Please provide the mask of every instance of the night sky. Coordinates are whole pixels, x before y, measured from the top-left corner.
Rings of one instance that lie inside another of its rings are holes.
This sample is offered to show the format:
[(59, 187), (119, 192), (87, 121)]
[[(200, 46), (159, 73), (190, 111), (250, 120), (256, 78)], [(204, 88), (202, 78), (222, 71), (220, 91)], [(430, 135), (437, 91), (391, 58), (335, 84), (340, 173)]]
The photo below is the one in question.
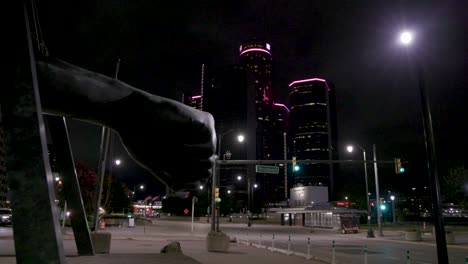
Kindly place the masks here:
[[(200, 85), (200, 69), (202, 63), (218, 66), (238, 63), (238, 48), (241, 43), (255, 37), (268, 41), (272, 45), (275, 101), (287, 104), (288, 84), (294, 80), (315, 77), (325, 78), (336, 85), (339, 148), (344, 149), (347, 143), (358, 143), (367, 149), (369, 157), (372, 152), (371, 144), (376, 143), (378, 158), (388, 160), (398, 157), (408, 160), (405, 187), (397, 184), (402, 178), (395, 177), (392, 165), (382, 168), (382, 184), (388, 188), (409, 188), (415, 184), (424, 185), (429, 181), (424, 173), (425, 153), (420, 99), (412, 62), (416, 57), (424, 67), (426, 83), (429, 93), (441, 175), (453, 164), (467, 164), (468, 141), (466, 137), (467, 98), (467, 27), (466, 12), (468, 5), (467, 1), (265, 1), (108, 1), (39, 1), (38, 5), (44, 39), (51, 55), (77, 65), (113, 77), (117, 58), (121, 59), (119, 79), (135, 87), (158, 95), (174, 98), (182, 92), (196, 92)], [(83, 161), (96, 168), (100, 132), (99, 127), (75, 121), (70, 123), (70, 132), (76, 160)], [(145, 182), (155, 186), (157, 181), (131, 161), (116, 138), (114, 156), (124, 158), (124, 164), (113, 174), (131, 185)], [(405, 28), (415, 32), (414, 44), (409, 51), (397, 44), (398, 33)], [(342, 183), (356, 182), (363, 172), (347, 165), (342, 167)], [(362, 158), (357, 155), (350, 155), (340, 150), (340, 159)], [(157, 187), (147, 194), (163, 194)]]

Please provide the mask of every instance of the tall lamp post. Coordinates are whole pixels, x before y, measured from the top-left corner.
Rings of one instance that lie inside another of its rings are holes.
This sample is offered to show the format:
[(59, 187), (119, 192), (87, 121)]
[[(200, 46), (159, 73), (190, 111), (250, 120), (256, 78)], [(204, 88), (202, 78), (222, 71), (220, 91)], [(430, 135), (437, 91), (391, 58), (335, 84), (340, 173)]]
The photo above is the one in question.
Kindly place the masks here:
[[(366, 187), (367, 207), (367, 223), (368, 225), (367, 238), (375, 238), (373, 228), (372, 230), (371, 221), (371, 211), (369, 195), (368, 182), (367, 168), (366, 157), (366, 150), (360, 146), (356, 145), (362, 150), (363, 155), (364, 165), (365, 187)], [(351, 145), (346, 147), (348, 152), (353, 152), (354, 148)]]
[[(422, 109), (424, 130), (425, 144), (426, 148), (428, 172), (430, 180), (431, 187), (434, 223), (437, 245), (438, 263), (448, 263), (448, 253), (447, 249), (443, 218), (441, 208), (441, 197), (438, 172), (436, 161), (436, 155), (433, 130), (432, 125), (432, 121), (429, 102), (427, 97), (427, 93), (423, 77), (423, 71), (422, 66), (415, 57), (413, 63), (415, 64), (417, 75)], [(411, 46), (413, 39), (413, 35), (410, 31), (405, 31), (400, 34), (399, 39), (401, 44), (407, 47)]]
[[(221, 134), (218, 134), (217, 139), (218, 139), (217, 150), (217, 155), (215, 158), (215, 163), (213, 167), (213, 171), (212, 192), (212, 205), (213, 211), (211, 215), (211, 230), (214, 231), (219, 231), (219, 213), (217, 204), (219, 204), (215, 200), (215, 192), (218, 185), (219, 187), (219, 174), (218, 161), (221, 156), (221, 148), (222, 138), (230, 133), (234, 131), (234, 129), (231, 129)], [(246, 139), (243, 135), (239, 134), (237, 137), (237, 141), (241, 143)], [(223, 155), (223, 160), (225, 156), (226, 155)], [(217, 215), (217, 217), (214, 216)]]
[(392, 202), (392, 219), (393, 224), (396, 224), (395, 206), (395, 197), (396, 196), (392, 195), (391, 194), (390, 199)]

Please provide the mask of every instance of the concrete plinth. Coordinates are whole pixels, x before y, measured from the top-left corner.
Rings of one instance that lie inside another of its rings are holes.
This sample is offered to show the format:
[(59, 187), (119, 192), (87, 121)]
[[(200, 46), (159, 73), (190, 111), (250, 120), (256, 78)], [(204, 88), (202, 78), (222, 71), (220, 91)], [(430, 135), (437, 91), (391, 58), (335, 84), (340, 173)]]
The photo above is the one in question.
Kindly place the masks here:
[(207, 236), (206, 243), (207, 251), (212, 252), (228, 252), (229, 250), (229, 246), (230, 240), (229, 236), (228, 236), (222, 232), (216, 232), (210, 231)]
[(410, 241), (421, 241), (422, 239), (421, 232), (419, 231), (407, 231), (409, 232), (405, 232), (405, 240)]
[(91, 236), (94, 247), (95, 253), (102, 254), (109, 254), (110, 252), (111, 238), (111, 233), (105, 232), (100, 232), (98, 233), (92, 233)]

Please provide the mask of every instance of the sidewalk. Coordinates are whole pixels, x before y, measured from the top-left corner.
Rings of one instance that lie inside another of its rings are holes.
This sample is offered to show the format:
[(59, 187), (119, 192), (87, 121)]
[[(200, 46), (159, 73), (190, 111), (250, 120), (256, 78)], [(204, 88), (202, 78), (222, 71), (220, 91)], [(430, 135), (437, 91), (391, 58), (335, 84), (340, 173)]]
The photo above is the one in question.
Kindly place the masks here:
[[(67, 263), (74, 264), (122, 264), (126, 263), (145, 264), (177, 264), (181, 263), (186, 264), (240, 264), (257, 263), (280, 264), (288, 263), (303, 264), (311, 264), (324, 263), (312, 260), (308, 260), (303, 257), (291, 255), (287, 255), (277, 252), (236, 243), (231, 243), (229, 251), (224, 253), (207, 252), (206, 248), (205, 233), (199, 228), (193, 234), (189, 234), (183, 230), (179, 232), (164, 230), (160, 227), (154, 226), (138, 226), (134, 228), (107, 228), (97, 232), (110, 232), (112, 237), (110, 254), (99, 254), (95, 256), (78, 256), (74, 238), (70, 228), (66, 228), (64, 236), (64, 249)], [(2, 264), (16, 264), (13, 239), (4, 237), (0, 242), (0, 259)], [(181, 244), (182, 254), (174, 253), (163, 254), (159, 253), (161, 248), (173, 241), (177, 241)]]

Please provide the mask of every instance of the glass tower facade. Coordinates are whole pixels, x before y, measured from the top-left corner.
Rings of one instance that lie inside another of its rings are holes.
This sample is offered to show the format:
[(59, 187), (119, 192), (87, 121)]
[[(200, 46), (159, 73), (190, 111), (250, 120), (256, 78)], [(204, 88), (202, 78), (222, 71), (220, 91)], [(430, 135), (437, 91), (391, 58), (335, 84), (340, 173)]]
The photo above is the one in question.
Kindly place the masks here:
[[(298, 160), (331, 160), (335, 158), (334, 147), (336, 140), (336, 124), (334, 98), (334, 94), (326, 80), (316, 78), (311, 79), (293, 81), (289, 86), (290, 90), (289, 94), (290, 108), (290, 131), (291, 135), (293, 156)], [(295, 186), (333, 186), (333, 166), (326, 163), (316, 163), (314, 164), (300, 164), (298, 170), (293, 170)]]

